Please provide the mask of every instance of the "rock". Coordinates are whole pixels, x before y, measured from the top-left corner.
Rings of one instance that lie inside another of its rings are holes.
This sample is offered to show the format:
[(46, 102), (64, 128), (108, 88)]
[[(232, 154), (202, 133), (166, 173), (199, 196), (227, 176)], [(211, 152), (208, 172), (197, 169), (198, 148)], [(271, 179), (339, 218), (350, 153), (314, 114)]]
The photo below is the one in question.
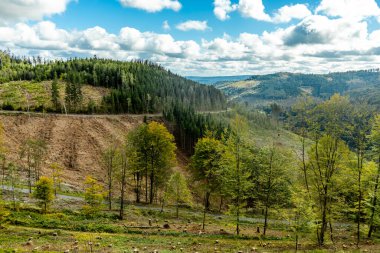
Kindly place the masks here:
[(167, 223), (166, 222), (163, 226), (164, 229), (169, 229), (170, 227), (171, 226)]
[(219, 240), (215, 240), (215, 244), (219, 244)]

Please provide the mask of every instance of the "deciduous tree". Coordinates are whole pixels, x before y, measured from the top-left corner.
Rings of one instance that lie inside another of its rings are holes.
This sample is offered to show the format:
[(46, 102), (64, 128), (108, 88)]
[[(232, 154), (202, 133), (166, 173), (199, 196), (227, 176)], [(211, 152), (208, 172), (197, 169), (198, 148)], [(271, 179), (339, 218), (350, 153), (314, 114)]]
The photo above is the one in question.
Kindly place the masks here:
[(50, 178), (43, 176), (37, 181), (37, 182), (35, 186), (35, 190), (33, 194), (34, 197), (39, 200), (41, 205), (43, 208), (44, 212), (46, 212), (49, 205), (54, 199), (54, 191), (53, 180)]

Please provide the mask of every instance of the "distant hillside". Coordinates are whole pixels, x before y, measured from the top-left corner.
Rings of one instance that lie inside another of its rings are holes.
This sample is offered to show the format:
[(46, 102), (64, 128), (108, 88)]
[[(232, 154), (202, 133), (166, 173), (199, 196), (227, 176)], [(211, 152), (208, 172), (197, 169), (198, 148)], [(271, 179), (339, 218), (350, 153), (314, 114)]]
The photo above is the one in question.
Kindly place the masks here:
[[(45, 61), (40, 58), (21, 58), (13, 56), (8, 52), (0, 52), (0, 84), (7, 86), (18, 85), (23, 81), (33, 82), (34, 90), (43, 90), (47, 85), (46, 81), (59, 80), (63, 85), (64, 95), (64, 99), (59, 99), (58, 104), (54, 109), (49, 102), (37, 105), (50, 110), (61, 112), (63, 106), (71, 112), (131, 113), (151, 113), (162, 112), (165, 108), (177, 103), (192, 107), (196, 110), (218, 110), (226, 107), (226, 100), (224, 94), (212, 86), (203, 85), (172, 73), (159, 65), (146, 61), (134, 61), (128, 62), (94, 58), (86, 59), (72, 59), (65, 61), (60, 60), (54, 61)], [(102, 93), (101, 103), (91, 100), (84, 104), (82, 87), (85, 85), (107, 89), (107, 92)], [(15, 107), (25, 109), (29, 104), (4, 104), (9, 107)], [(8, 101), (0, 101), (4, 103), (10, 103), (15, 98), (10, 93)], [(18, 90), (15, 88), (4, 88), (1, 90)], [(25, 92), (18, 91), (27, 96)]]
[(229, 100), (245, 101), (260, 104), (264, 104), (273, 101), (279, 101), (285, 103), (289, 103), (297, 97), (301, 95), (309, 95), (317, 98), (326, 99), (336, 93), (344, 95), (348, 95), (353, 98), (359, 98), (366, 99), (372, 103), (379, 104), (380, 86), (380, 72), (377, 70), (369, 70), (365, 71), (354, 71), (338, 73), (323, 74), (319, 75), (315, 74), (307, 74), (279, 73), (267, 75), (255, 75), (243, 81), (225, 83), (218, 86), (228, 96)]
[(238, 81), (245, 80), (251, 77), (250, 75), (243, 75), (239, 76), (220, 76), (208, 77), (190, 76), (186, 77), (189, 79), (198, 82), (202, 84), (211, 85), (217, 86), (227, 82), (233, 82)]

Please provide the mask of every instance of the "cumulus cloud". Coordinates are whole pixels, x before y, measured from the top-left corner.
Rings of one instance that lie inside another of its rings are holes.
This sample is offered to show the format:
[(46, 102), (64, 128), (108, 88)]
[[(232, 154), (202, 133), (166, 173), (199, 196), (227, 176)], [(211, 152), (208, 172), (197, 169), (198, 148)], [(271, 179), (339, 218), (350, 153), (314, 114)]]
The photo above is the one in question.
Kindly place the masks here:
[(188, 21), (181, 23), (176, 26), (177, 29), (183, 31), (195, 30), (200, 31), (204, 31), (211, 28), (208, 27), (207, 21), (206, 21), (188, 20)]
[(375, 16), (380, 16), (380, 9), (375, 0), (322, 0), (320, 4), (316, 9), (316, 13), (324, 13), (329, 16), (336, 17), (349, 18), (357, 20), (361, 20), (368, 17)]
[(265, 13), (265, 8), (262, 2), (262, 0), (240, 0), (239, 2), (238, 9), (242, 16), (244, 17), (251, 18), (262, 21), (271, 21), (271, 19), (269, 15)]
[(284, 37), (284, 41), (287, 46), (296, 46), (302, 44), (336, 44), (342, 46), (347, 43), (359, 41), (365, 41), (367, 34), (367, 22), (355, 22), (345, 19), (330, 19), (325, 16), (315, 15), (305, 19), (297, 25), (288, 29), (289, 33)]
[(277, 23), (285, 23), (289, 22), (293, 19), (302, 19), (311, 15), (313, 14), (311, 12), (305, 4), (295, 4), (297, 5), (292, 5), (290, 6), (286, 5), (280, 8), (275, 14), (273, 18), (273, 21)]
[(171, 28), (169, 22), (166, 20), (165, 20), (162, 25), (162, 27), (165, 31), (169, 31)]
[(119, 0), (120, 3), (125, 7), (135, 8), (143, 10), (149, 12), (158, 12), (163, 10), (164, 9), (170, 9), (175, 11), (179, 11), (182, 7), (181, 3), (177, 0)]
[(46, 16), (50, 16), (56, 14), (64, 13), (68, 4), (71, 0), (17, 0), (0, 0), (0, 23), (11, 23), (20, 21), (33, 20), (42, 20)]
[(226, 20), (230, 18), (229, 13), (230, 13), (236, 10), (238, 6), (237, 4), (232, 4), (230, 0), (214, 0), (214, 13), (215, 15), (218, 19), (223, 21)]
[(101, 27), (97, 26), (82, 30), (66, 30), (58, 28), (55, 24), (49, 21), (38, 22), (34, 24), (21, 23), (5, 26), (0, 26), (0, 49), (10, 48), (14, 53), (24, 55), (40, 55), (51, 58), (87, 57), (95, 54), (100, 57), (128, 60), (139, 58), (148, 59), (159, 63), (175, 72), (185, 75), (216, 74), (268, 73), (278, 71), (314, 72), (343, 71), (349, 69), (361, 69), (378, 67), (380, 60), (380, 30), (369, 30), (366, 20), (356, 21), (345, 18), (331, 18), (319, 15), (309, 15), (298, 23), (259, 34), (249, 33), (242, 33), (234, 37), (226, 34), (212, 39), (204, 39), (198, 42), (191, 40), (177, 40), (172, 35), (139, 30), (132, 27), (124, 27), (117, 33), (112, 33)]

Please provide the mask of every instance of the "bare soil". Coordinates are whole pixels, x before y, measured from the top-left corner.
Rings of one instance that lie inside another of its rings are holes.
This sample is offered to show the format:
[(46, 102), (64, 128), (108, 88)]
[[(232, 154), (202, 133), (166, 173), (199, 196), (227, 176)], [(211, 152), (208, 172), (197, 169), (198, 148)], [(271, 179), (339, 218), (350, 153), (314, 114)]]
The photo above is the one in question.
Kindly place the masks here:
[(1, 114), (0, 120), (4, 128), (4, 139), (6, 147), (8, 151), (7, 159), (18, 164), (23, 164), (20, 160), (20, 148), (23, 142), (29, 138), (39, 138), (45, 140), (47, 144), (47, 153), (42, 167), (44, 174), (49, 175), (51, 174), (50, 164), (56, 162), (64, 167), (63, 176), (63, 181), (71, 187), (79, 189), (86, 176), (90, 175), (100, 180), (104, 180), (106, 174), (102, 169), (100, 159), (102, 151), (113, 142), (120, 143), (124, 141), (128, 132), (143, 122), (144, 116), (114, 115), (110, 116), (64, 115), (34, 114), (11, 114), (7, 115)]

